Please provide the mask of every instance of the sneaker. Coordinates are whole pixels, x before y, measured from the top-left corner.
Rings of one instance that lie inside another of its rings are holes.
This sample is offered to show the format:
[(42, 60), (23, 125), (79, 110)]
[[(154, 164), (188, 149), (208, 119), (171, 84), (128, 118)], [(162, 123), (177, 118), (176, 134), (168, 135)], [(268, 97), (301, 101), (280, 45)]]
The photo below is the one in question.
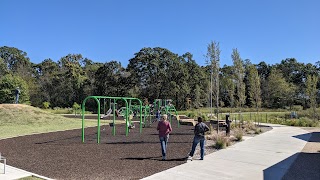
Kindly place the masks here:
[(166, 159), (166, 157), (164, 155), (162, 158), (162, 161), (165, 161)]
[(198, 159), (201, 160), (203, 160), (203, 158)]
[(193, 161), (192, 160), (192, 156), (189, 156), (187, 160)]

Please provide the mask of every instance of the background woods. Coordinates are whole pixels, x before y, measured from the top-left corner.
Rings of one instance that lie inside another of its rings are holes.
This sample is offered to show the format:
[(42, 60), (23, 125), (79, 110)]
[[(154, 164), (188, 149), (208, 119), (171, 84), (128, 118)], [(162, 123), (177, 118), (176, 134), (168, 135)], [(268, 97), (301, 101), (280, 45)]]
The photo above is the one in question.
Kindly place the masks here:
[[(235, 64), (219, 67), (224, 61), (209, 56), (212, 51), (212, 44), (218, 47), (219, 43), (213, 42), (208, 45), (208, 66), (202, 66), (198, 65), (190, 52), (180, 55), (176, 54), (167, 49), (159, 47), (152, 48), (148, 47), (143, 48), (130, 59), (127, 67), (123, 67), (120, 62), (114, 61), (97, 62), (84, 57), (80, 54), (69, 54), (57, 60), (45, 59), (39, 64), (32, 63), (24, 51), (14, 47), (0, 46), (0, 103), (14, 103), (14, 91), (17, 86), (21, 89), (20, 101), (38, 107), (43, 107), (45, 102), (52, 107), (71, 107), (75, 102), (80, 104), (85, 97), (91, 95), (122, 96), (137, 97), (141, 99), (147, 98), (150, 102), (156, 99), (172, 99), (178, 109), (209, 107), (212, 100), (215, 107), (229, 107), (233, 108), (252, 107), (257, 109), (261, 107), (270, 108), (290, 108), (294, 105), (300, 105), (305, 108), (316, 108), (319, 101), (319, 63), (313, 64), (303, 64), (292, 58), (285, 59), (276, 64), (271, 65), (263, 61), (257, 64), (253, 64), (247, 59), (243, 60), (238, 49), (234, 49), (230, 56)], [(210, 97), (210, 82), (213, 86), (214, 94)]]

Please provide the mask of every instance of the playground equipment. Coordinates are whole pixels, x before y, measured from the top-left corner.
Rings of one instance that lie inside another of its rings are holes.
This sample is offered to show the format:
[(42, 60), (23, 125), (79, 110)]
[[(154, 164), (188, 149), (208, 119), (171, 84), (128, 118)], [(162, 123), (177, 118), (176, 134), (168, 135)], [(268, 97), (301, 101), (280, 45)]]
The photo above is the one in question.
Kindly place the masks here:
[[(100, 99), (109, 99), (110, 101), (110, 103), (112, 99), (114, 104), (111, 111), (113, 112), (113, 119), (112, 134), (115, 135), (115, 127), (116, 129), (115, 122), (115, 118), (116, 110), (115, 105), (117, 100), (121, 100), (125, 102), (124, 119), (125, 117), (126, 125), (126, 136), (128, 136), (129, 131), (129, 127), (131, 123), (129, 111), (129, 104), (131, 105), (131, 101), (135, 100), (139, 102), (140, 106), (139, 110), (140, 114), (140, 134), (142, 131), (142, 104), (141, 100), (137, 98), (125, 97), (117, 97), (99, 96), (88, 96), (83, 100), (82, 107), (82, 142), (84, 142), (85, 135), (84, 132), (84, 125), (85, 109), (85, 105), (86, 101), (90, 99), (94, 99), (97, 103), (98, 120), (97, 129), (97, 143), (100, 143), (100, 119), (101, 121), (100, 110), (101, 108)], [(111, 108), (109, 108), (108, 112), (109, 112)], [(129, 99), (129, 103), (128, 102)]]
[(160, 110), (161, 114), (167, 114), (169, 118), (171, 125), (172, 123), (172, 117), (174, 117), (176, 118), (178, 123), (178, 127), (180, 127), (180, 123), (179, 120), (180, 120), (174, 105), (172, 104), (172, 100), (170, 99), (155, 99), (153, 104), (154, 112), (157, 112), (155, 111)]

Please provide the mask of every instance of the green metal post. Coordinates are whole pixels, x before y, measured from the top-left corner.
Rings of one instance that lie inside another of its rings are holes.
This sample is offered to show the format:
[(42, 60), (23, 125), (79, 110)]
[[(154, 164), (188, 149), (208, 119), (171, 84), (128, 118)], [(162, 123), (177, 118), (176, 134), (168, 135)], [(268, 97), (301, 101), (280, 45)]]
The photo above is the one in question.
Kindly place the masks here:
[(82, 141), (84, 144), (84, 128), (85, 124), (84, 123), (84, 119), (85, 105), (85, 101), (83, 101), (82, 106)]
[(97, 143), (100, 143), (100, 101), (98, 101), (98, 124), (97, 131), (98, 129), (97, 136)]
[[(114, 137), (115, 136), (115, 131), (117, 130), (115, 128), (117, 128), (115, 127), (115, 118), (116, 117), (115, 114), (116, 112), (115, 112), (115, 104), (116, 102), (115, 102), (115, 99), (113, 99), (114, 100), (114, 104), (113, 104), (113, 127), (112, 127), (112, 132)], [(110, 99), (111, 100), (111, 99)], [(110, 101), (111, 102), (111, 101)]]
[(106, 114), (106, 108), (105, 110), (106, 103), (104, 98), (104, 105), (103, 110), (104, 108), (104, 114)]
[(126, 136), (128, 136), (129, 130), (129, 125), (128, 127), (129, 120), (128, 113), (129, 115), (128, 111), (129, 113), (128, 108), (128, 103), (125, 99), (126, 107), (125, 113), (126, 125)]
[(85, 98), (82, 104), (82, 142), (84, 142), (84, 135), (85, 137), (84, 130), (84, 120), (85, 112), (84, 114), (85, 110), (85, 104), (88, 99), (92, 98), (96, 100), (98, 107), (98, 128), (97, 139), (97, 143), (100, 143), (100, 101), (96, 98), (99, 96), (89, 96)]
[(144, 124), (146, 127), (146, 110), (147, 112), (146, 106), (148, 105), (144, 106)]
[(140, 111), (139, 109), (140, 115), (140, 133), (142, 133), (142, 104), (140, 104)]

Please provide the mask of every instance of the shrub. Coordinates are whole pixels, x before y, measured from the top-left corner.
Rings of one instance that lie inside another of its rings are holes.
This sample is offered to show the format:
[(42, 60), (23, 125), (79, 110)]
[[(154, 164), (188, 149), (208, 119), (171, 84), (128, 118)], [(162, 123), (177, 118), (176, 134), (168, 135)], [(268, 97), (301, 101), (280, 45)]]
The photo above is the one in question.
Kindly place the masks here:
[(74, 110), (76, 116), (78, 110), (80, 109), (80, 105), (78, 103), (74, 102), (73, 106), (73, 110)]
[(214, 133), (206, 136), (206, 139), (215, 141), (214, 145), (212, 146), (217, 149), (222, 149), (226, 148), (226, 147), (231, 145), (231, 143), (228, 137), (227, 137), (220, 133), (218, 135), (215, 131)]
[(195, 118), (195, 113), (194, 112), (190, 112), (186, 115), (191, 118)]
[(48, 109), (50, 106), (50, 102), (43, 102), (43, 105), (44, 109)]
[(299, 105), (294, 105), (293, 107), (292, 105), (292, 110), (295, 111), (299, 111), (303, 110), (303, 106)]
[(243, 139), (243, 135), (244, 133), (242, 132), (244, 131), (238, 128), (237, 128), (235, 129), (234, 130), (234, 135), (236, 139), (234, 140), (239, 141), (241, 141)]
[(215, 148), (218, 149), (222, 149), (226, 148), (227, 144), (227, 138), (220, 135), (218, 135), (216, 139), (216, 141), (214, 145)]
[(255, 134), (259, 134), (263, 132), (262, 131), (260, 128), (256, 128), (254, 131)]
[(243, 126), (243, 127), (246, 131), (255, 130), (256, 128), (255, 124), (250, 121), (247, 121)]

